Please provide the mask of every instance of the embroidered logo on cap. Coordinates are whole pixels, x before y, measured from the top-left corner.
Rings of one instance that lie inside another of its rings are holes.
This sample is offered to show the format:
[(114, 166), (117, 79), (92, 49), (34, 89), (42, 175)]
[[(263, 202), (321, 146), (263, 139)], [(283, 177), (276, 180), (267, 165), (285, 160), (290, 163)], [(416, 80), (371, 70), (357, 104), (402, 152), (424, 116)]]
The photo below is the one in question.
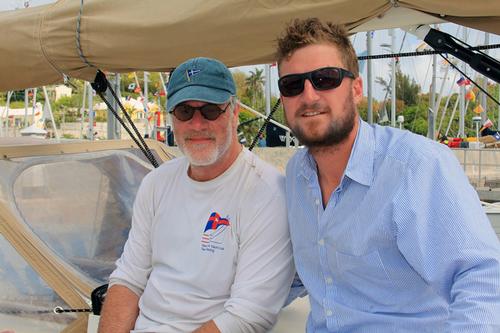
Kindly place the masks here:
[(187, 71), (186, 69), (186, 74), (188, 82), (192, 81), (191, 80), (191, 76), (192, 77), (197, 74), (201, 72), (201, 70), (199, 69), (188, 69)]
[(201, 250), (208, 251), (213, 253), (218, 250), (220, 251), (224, 250), (223, 236), (225, 232), (230, 226), (230, 222), (228, 217), (223, 218), (216, 212), (212, 212), (206, 224), (201, 240)]

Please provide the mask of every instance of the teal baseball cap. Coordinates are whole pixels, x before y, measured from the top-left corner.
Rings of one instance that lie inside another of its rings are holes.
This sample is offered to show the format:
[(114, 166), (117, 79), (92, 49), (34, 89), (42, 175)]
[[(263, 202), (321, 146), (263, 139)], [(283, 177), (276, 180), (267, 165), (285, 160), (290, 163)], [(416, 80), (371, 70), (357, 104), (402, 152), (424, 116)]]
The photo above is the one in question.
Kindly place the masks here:
[(178, 104), (191, 100), (217, 104), (224, 104), (231, 98), (229, 97), (236, 95), (236, 87), (231, 73), (223, 63), (215, 59), (199, 57), (187, 60), (176, 68), (171, 74), (167, 89), (167, 112), (171, 112)]

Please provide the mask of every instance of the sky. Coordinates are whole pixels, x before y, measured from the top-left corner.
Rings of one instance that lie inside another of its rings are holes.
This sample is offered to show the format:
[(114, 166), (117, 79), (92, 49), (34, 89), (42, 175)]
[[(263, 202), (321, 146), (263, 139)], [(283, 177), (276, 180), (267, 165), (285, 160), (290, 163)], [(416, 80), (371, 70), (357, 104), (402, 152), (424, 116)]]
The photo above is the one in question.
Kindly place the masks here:
[[(432, 70), (430, 65), (432, 60), (432, 56), (421, 56), (417, 57), (400, 58), (400, 67), (402, 72), (408, 75), (416, 81), (421, 87), (423, 92), (429, 92), (432, 76)], [(410, 34), (405, 34), (403, 30), (399, 29), (395, 29), (396, 33), (396, 48), (399, 52), (404, 37), (404, 42), (402, 46), (401, 52), (413, 52), (421, 42), (418, 38)], [(372, 44), (373, 54), (384, 54), (389, 53), (388, 49), (383, 47), (382, 44), (391, 44), (391, 38), (388, 30), (379, 30), (374, 32)], [(0, 0), (0, 11), (24, 8), (26, 2), (32, 7), (45, 4), (55, 2), (55, 0)], [(390, 59), (383, 59), (379, 60), (373, 60), (373, 78), (380, 77), (384, 78), (388, 82), (390, 79)], [(472, 46), (483, 45), (486, 33), (472, 29), (467, 29), (467, 37), (465, 41)], [(366, 32), (360, 32), (351, 37), (353, 44), (358, 55), (366, 50)], [(444, 95), (448, 95), (450, 91), (453, 92), (458, 92), (458, 87), (454, 82), (460, 78), (460, 74), (453, 80), (455, 74), (455, 70), (450, 70), (443, 89)], [(450, 23), (439, 25), (440, 29), (464, 41), (463, 34), (463, 27)], [(276, 96), (279, 94), (277, 84), (278, 76), (276, 67), (271, 67), (271, 93)], [(374, 82), (373, 85), (373, 95), (376, 100), (383, 100), (385, 93), (380, 85)], [(489, 44), (500, 44), (500, 36), (495, 34), (489, 34)], [(438, 70), (437, 89), (439, 91), (444, 78), (444, 70)], [(260, 65), (238, 67), (235, 69), (248, 73), (256, 67), (264, 68)], [(500, 49), (489, 50), (490, 55), (496, 59), (500, 59)], [(364, 89), (365, 95), (367, 94), (366, 87), (366, 67), (363, 73)], [(474, 71), (468, 67), (467, 73), (475, 77)], [(438, 56), (438, 64), (442, 61)]]

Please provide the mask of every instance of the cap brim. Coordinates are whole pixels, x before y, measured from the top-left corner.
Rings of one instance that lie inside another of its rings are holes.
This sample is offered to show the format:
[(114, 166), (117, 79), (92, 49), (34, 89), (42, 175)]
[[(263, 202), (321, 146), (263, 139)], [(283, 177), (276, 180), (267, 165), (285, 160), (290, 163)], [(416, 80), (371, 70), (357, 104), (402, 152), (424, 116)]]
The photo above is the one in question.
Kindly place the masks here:
[(172, 109), (179, 104), (188, 101), (198, 101), (216, 104), (223, 104), (227, 102), (232, 95), (229, 91), (223, 90), (202, 86), (196, 86), (195, 85), (186, 87), (181, 90), (176, 92), (173, 97), (168, 97), (167, 102), (167, 112), (171, 112)]

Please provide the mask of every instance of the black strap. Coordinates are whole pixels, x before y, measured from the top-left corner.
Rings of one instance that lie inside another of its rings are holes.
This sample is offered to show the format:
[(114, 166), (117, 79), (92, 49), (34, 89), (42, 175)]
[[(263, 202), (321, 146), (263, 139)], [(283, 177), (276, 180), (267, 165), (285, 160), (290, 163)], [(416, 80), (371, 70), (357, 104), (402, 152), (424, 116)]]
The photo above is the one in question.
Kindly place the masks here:
[(273, 115), (277, 110), (280, 105), (281, 101), (281, 99), (278, 99), (273, 107), (271, 111), (265, 120), (264, 123), (259, 130), (257, 134), (254, 138), (249, 148), (250, 151), (252, 151), (266, 127), (270, 121)]
[[(137, 129), (135, 125), (126, 111), (118, 97), (112, 88), (104, 73), (99, 70), (93, 83), (91, 83), (92, 87), (101, 98), (110, 110), (114, 116), (120, 123), (125, 129), (129, 135), (153, 166), (157, 168), (159, 165), (156, 159), (149, 148)], [(128, 127), (121, 117), (117, 113), (111, 104), (106, 98), (104, 94), (107, 89), (109, 89), (112, 95), (117, 102), (125, 117), (137, 136), (137, 138)]]

